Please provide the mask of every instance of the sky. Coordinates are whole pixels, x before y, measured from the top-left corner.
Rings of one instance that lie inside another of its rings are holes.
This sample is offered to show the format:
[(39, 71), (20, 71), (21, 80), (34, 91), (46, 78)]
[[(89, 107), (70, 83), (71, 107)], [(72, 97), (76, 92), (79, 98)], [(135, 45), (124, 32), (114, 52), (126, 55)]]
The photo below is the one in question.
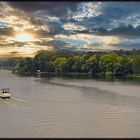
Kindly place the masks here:
[(56, 50), (63, 49), (75, 51), (95, 51), (114, 50), (118, 50), (122, 49), (129, 50), (134, 48), (139, 50), (140, 46), (140, 2), (109, 2), (101, 1), (87, 2), (80, 1), (82, 2), (54, 2), (38, 1), (32, 2), (2, 1), (0, 4), (0, 57), (15, 57), (19, 56), (26, 57), (28, 56), (33, 57), (37, 51), (42, 50)]

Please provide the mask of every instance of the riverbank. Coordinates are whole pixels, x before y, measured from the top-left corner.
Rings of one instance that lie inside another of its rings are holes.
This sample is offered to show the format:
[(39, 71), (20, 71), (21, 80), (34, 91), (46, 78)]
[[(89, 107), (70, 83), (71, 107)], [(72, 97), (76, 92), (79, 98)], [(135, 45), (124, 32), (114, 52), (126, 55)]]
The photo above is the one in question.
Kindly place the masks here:
[(12, 71), (13, 74), (16, 74), (20, 76), (36, 76), (34, 77), (38, 76), (36, 77), (40, 76), (38, 77), (53, 76), (65, 76), (80, 77), (95, 78), (110, 79), (133, 79), (137, 78), (135, 79), (140, 79), (140, 74), (136, 74), (120, 75), (116, 76), (112, 74), (98, 73), (97, 74), (85, 73), (72, 72), (70, 73), (71, 72), (67, 73), (63, 73), (47, 72), (31, 72), (33, 73), (29, 72), (19, 73), (14, 73), (16, 72)]

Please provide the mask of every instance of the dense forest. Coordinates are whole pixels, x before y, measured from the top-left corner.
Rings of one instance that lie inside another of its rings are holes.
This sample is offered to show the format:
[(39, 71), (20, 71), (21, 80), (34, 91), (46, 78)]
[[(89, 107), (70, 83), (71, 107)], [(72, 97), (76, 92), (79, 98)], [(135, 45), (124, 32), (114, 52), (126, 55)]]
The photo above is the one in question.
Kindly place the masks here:
[(127, 51), (121, 50), (117, 51), (105, 52), (79, 52), (61, 51), (53, 52), (49, 51), (41, 50), (33, 57), (35, 58), (23, 58), (18, 62), (13, 70), (13, 73), (18, 74), (24, 74), (28, 73), (29, 74), (36, 73), (37, 71), (49, 73), (62, 74), (88, 74), (95, 75), (114, 76), (128, 76), (132, 75), (138, 77), (139, 77), (140, 71), (140, 50), (135, 50)]

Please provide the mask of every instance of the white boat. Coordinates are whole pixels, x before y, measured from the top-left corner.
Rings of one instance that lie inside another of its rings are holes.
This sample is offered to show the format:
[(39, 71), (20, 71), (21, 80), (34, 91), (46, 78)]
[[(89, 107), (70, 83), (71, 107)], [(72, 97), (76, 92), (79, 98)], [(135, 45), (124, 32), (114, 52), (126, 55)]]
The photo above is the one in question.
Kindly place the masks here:
[(10, 98), (11, 94), (10, 96), (10, 92), (9, 89), (5, 88), (6, 89), (2, 89), (2, 93), (0, 93), (0, 97), (3, 98)]
[(8, 93), (0, 93), (0, 97), (3, 98), (10, 98), (10, 94)]

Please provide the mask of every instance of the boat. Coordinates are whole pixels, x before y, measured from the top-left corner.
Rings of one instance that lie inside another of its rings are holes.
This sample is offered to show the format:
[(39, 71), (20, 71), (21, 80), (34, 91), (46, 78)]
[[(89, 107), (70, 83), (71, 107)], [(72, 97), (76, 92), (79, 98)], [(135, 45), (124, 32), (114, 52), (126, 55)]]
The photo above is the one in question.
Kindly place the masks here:
[(10, 89), (9, 88), (5, 88), (1, 90), (3, 91), (0, 93), (0, 97), (3, 98), (10, 98), (11, 97), (10, 93)]

